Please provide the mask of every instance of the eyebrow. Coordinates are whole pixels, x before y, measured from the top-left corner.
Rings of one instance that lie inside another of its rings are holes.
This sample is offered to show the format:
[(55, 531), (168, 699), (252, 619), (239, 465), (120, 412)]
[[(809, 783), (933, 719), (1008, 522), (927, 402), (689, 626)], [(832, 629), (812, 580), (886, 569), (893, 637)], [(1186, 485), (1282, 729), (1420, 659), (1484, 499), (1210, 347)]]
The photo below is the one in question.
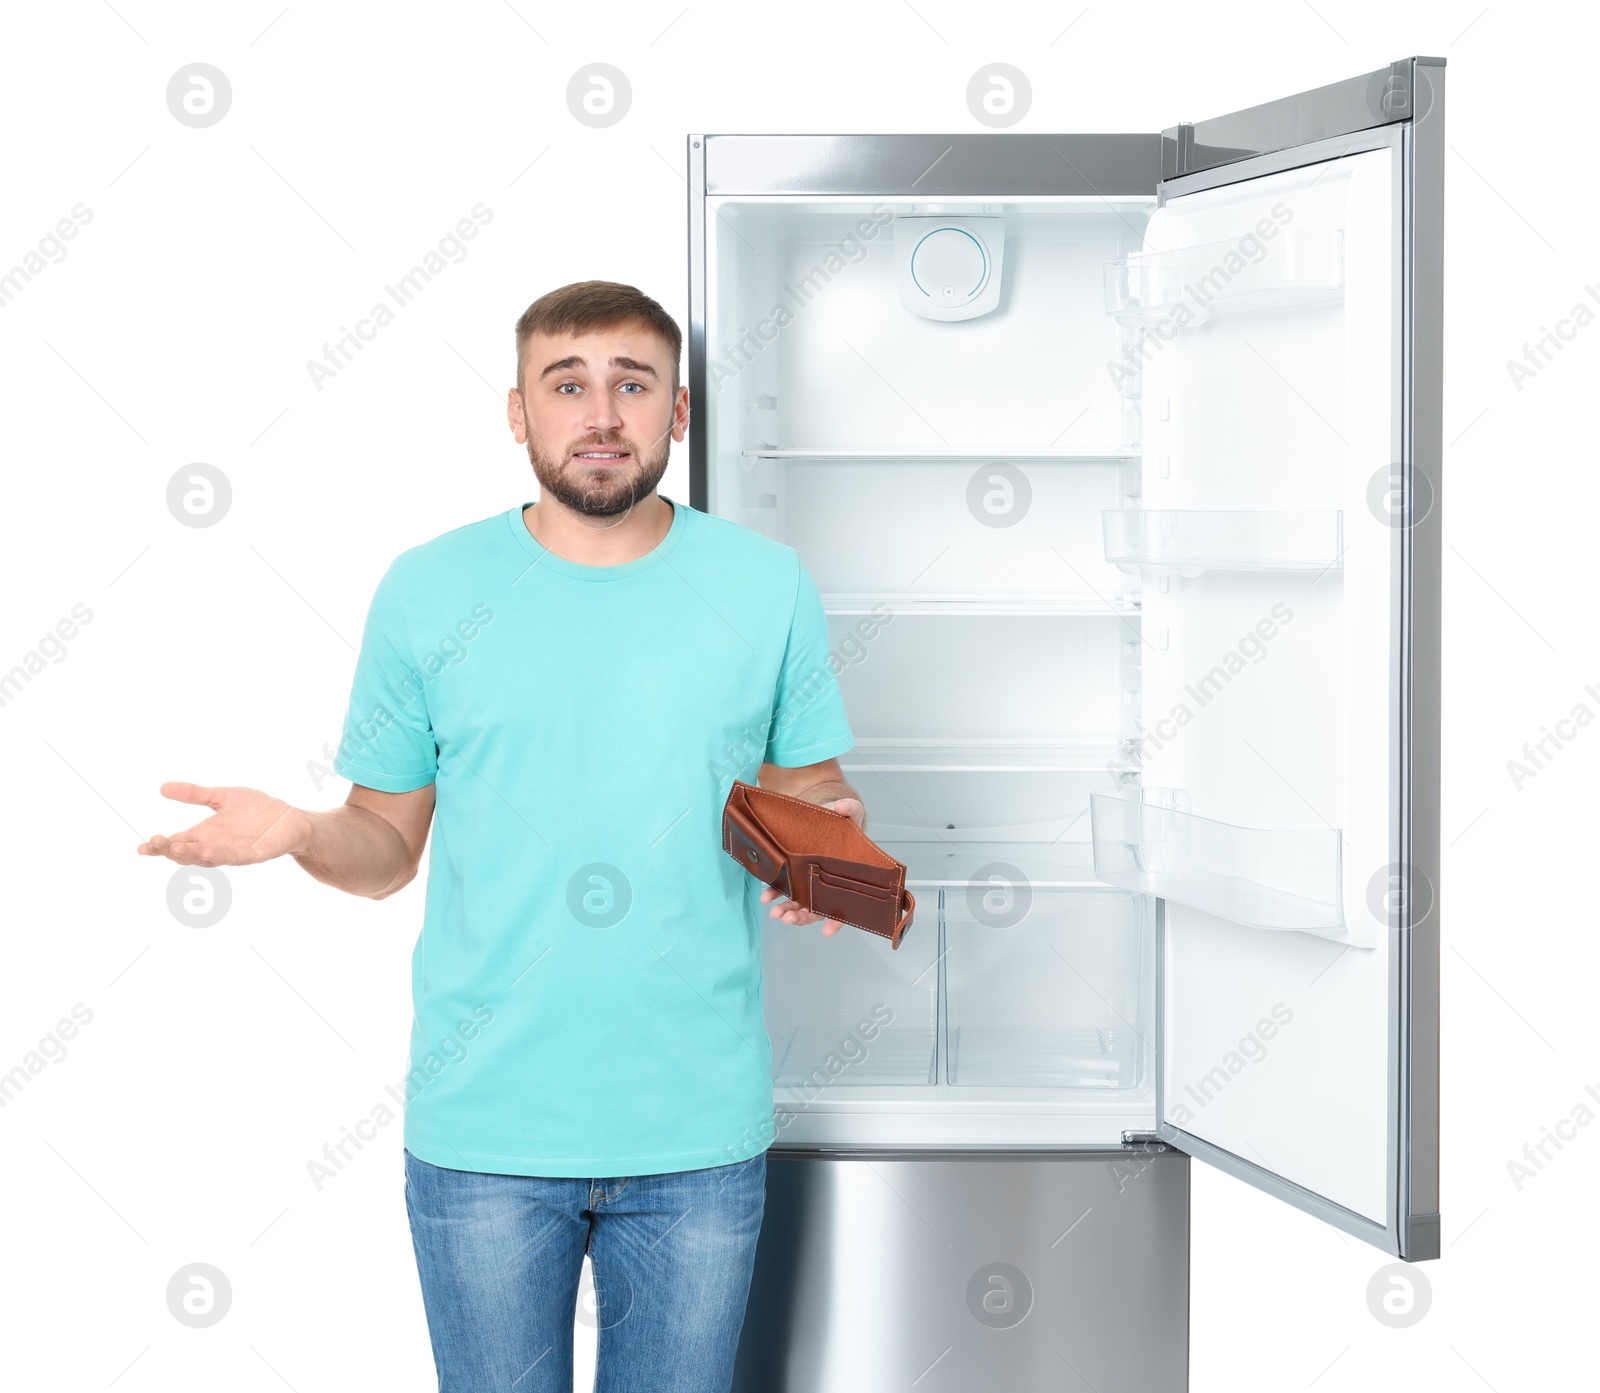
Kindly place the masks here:
[[(652, 365), (624, 356), (610, 358), (609, 363), (611, 367), (648, 375), (659, 380), (659, 375)], [(587, 367), (587, 362), (582, 356), (574, 354), (549, 364), (540, 374), (540, 380), (552, 373), (576, 367)]]

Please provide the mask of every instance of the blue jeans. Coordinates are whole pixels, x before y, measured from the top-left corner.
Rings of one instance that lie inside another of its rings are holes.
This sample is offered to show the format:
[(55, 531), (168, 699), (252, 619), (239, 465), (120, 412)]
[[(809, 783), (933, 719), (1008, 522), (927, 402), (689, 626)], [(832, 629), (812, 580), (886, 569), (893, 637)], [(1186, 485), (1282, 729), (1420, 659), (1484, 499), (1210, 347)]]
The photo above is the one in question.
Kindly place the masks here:
[(624, 1178), (548, 1178), (461, 1171), (434, 1166), (404, 1151), (406, 1203), (441, 1393), (572, 1393), (572, 1337), (582, 1258), (590, 1254), (598, 1325), (596, 1393), (728, 1393), (765, 1201), (765, 1153), (737, 1163), (677, 1173)]

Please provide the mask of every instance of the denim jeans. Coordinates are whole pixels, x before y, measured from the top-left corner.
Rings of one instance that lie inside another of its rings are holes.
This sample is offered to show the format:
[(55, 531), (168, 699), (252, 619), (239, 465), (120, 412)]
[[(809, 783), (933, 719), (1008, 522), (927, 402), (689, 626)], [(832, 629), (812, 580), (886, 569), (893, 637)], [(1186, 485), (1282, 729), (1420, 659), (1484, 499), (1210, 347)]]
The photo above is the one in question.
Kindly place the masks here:
[(406, 1152), (405, 1197), (441, 1393), (572, 1393), (573, 1327), (583, 1255), (590, 1255), (597, 1311), (596, 1393), (728, 1393), (765, 1201), (765, 1153), (737, 1163), (671, 1174), (605, 1178), (544, 1178), (445, 1169)]

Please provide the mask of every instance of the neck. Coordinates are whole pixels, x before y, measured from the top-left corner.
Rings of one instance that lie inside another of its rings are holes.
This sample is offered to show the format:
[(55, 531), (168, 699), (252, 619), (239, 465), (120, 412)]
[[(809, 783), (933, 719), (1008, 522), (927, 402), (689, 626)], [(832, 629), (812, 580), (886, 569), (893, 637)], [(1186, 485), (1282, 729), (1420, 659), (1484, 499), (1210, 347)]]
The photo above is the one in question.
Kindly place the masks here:
[(524, 522), (534, 539), (558, 557), (580, 564), (595, 566), (619, 565), (646, 555), (662, 541), (673, 523), (674, 507), (653, 491), (629, 509), (612, 517), (594, 517), (572, 510), (550, 496), (522, 510)]

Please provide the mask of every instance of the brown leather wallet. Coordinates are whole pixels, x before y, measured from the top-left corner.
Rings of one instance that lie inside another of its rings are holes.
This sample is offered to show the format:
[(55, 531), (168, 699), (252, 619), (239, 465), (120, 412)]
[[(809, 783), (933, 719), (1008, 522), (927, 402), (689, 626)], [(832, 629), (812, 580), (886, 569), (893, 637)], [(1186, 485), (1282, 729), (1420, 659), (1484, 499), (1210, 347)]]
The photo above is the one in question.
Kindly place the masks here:
[(905, 888), (906, 866), (878, 847), (848, 814), (735, 779), (723, 811), (723, 843), (725, 851), (748, 872), (793, 900), (796, 906), (889, 939), (896, 950), (912, 922), (915, 899)]

